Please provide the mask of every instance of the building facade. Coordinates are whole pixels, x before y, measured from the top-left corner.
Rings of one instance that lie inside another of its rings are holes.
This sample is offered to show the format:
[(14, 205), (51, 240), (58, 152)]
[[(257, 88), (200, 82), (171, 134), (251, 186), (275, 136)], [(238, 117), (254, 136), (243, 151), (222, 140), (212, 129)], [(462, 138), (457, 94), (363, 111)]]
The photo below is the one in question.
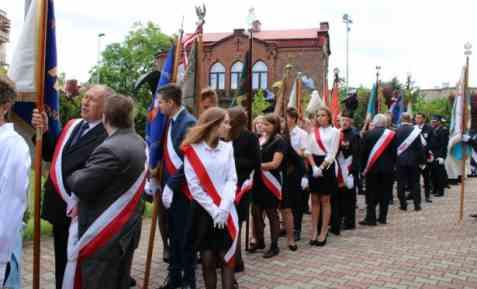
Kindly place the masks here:
[(7, 17), (6, 13), (4, 10), (0, 9), (0, 65), (6, 65), (6, 44), (9, 40), (10, 21)]

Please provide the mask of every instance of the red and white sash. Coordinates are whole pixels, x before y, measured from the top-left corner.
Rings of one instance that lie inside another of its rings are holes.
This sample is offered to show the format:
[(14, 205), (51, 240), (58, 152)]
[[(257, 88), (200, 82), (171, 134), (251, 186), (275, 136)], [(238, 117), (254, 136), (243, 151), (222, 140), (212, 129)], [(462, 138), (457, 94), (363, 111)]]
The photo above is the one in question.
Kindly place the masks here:
[(62, 130), (62, 131), (57, 141), (54, 152), (53, 157), (50, 168), (50, 178), (52, 182), (54, 189), (67, 204), (67, 215), (70, 208), (76, 206), (68, 204), (74, 202), (70, 196), (67, 192), (65, 188), (63, 180), (62, 167), (62, 159), (63, 153), (65, 146), (72, 134), (76, 127), (81, 123), (82, 119), (70, 119)]
[(238, 205), (245, 194), (249, 192), (252, 188), (253, 186), (253, 182), (254, 172), (253, 170), (250, 174), (249, 178), (248, 178), (243, 182), (241, 187), (237, 187), (235, 202)]
[(405, 152), (414, 141), (416, 138), (420, 136), (421, 132), (420, 128), (414, 127), (412, 131), (404, 141), (398, 146), (397, 150), (397, 154), (398, 156)]
[[(340, 168), (340, 163), (335, 161), (335, 174), (338, 182), (338, 186), (341, 187), (345, 186), (344, 185), (344, 181), (341, 169)], [(315, 130), (315, 140), (317, 144), (324, 153), (327, 154), (327, 150), (323, 142), (322, 143), (321, 133), (318, 127)], [(342, 132), (340, 135), (340, 138), (343, 137)]]
[[(169, 176), (174, 175), (179, 168), (184, 164), (182, 160), (174, 148), (172, 140), (171, 132), (172, 128), (169, 123), (167, 130), (167, 137), (166, 141), (164, 145), (164, 158), (165, 168)], [(181, 190), (186, 196), (189, 200), (192, 198), (189, 190), (186, 184), (181, 185)]]
[(273, 193), (278, 200), (282, 200), (282, 186), (280, 182), (270, 171), (262, 170), (261, 171), (261, 179), (266, 188)]
[[(217, 190), (212, 180), (207, 172), (207, 169), (202, 162), (192, 145), (189, 145), (184, 148), (184, 155), (187, 159), (198, 178), (202, 188), (209, 196), (212, 200), (216, 206), (219, 206), (222, 200), (220, 195)], [(228, 265), (234, 266), (234, 259), (238, 238), (239, 228), (238, 221), (238, 217), (235, 205), (232, 205), (229, 214), (227, 218), (226, 225), (227, 231), (231, 239), (233, 240), (232, 245), (226, 253), (224, 259)]]
[(90, 226), (83, 235), (79, 239), (78, 232), (78, 221), (77, 216), (73, 218), (70, 226), (68, 243), (67, 256), (68, 259), (64, 275), (62, 289), (82, 289), (80, 266), (82, 261), (92, 255), (120, 232), (123, 227), (130, 219), (141, 199), (146, 178), (147, 168), (147, 160), (146, 167), (139, 177), (132, 186), (106, 209)]
[(315, 130), (315, 140), (319, 148), (326, 154), (327, 152), (326, 147), (325, 147), (323, 142), (322, 141), (320, 130), (321, 129), (317, 128)]
[(395, 136), (395, 132), (391, 130), (387, 129), (385, 129), (383, 133), (373, 147), (371, 151), (365, 168), (363, 172), (364, 175), (366, 175), (374, 164), (391, 142)]

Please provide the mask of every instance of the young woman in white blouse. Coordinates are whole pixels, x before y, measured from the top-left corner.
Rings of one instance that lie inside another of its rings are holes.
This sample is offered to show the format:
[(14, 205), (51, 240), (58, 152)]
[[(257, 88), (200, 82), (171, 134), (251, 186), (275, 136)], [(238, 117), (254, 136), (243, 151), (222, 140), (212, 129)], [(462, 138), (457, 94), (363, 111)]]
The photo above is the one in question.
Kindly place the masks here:
[(225, 110), (217, 107), (207, 109), (201, 114), (196, 126), (190, 129), (183, 142), (182, 147), (184, 154), (184, 172), (194, 203), (194, 217), (192, 226), (194, 242), (201, 255), (204, 282), (207, 289), (213, 289), (217, 287), (216, 263), (222, 259), (222, 288), (229, 289), (233, 288), (234, 274), (233, 260), (235, 253), (239, 230), (237, 213), (234, 201), (237, 187), (237, 178), (232, 143), (220, 141), (220, 138), (227, 138), (230, 128), (230, 119)]
[[(335, 160), (339, 145), (340, 135), (339, 130), (333, 127), (331, 123), (332, 118), (331, 113), (326, 107), (321, 107), (316, 114), (316, 125), (308, 136), (305, 153), (311, 168), (309, 176), (309, 187), (311, 192), (312, 208), (312, 231), (310, 245), (317, 246), (323, 246), (326, 244), (331, 213), (330, 195), (336, 193), (338, 187)], [(318, 232), (318, 222), (321, 210), (322, 224), (320, 232)]]

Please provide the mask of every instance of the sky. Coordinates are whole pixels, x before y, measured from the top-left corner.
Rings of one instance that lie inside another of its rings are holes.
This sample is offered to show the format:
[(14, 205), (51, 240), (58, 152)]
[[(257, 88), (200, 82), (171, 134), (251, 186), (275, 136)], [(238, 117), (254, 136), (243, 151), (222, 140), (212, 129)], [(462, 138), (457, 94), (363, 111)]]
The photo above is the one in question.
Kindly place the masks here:
[[(344, 77), (346, 69), (346, 28), (342, 20), (343, 13), (349, 13), (353, 22), (349, 36), (349, 86), (370, 86), (375, 79), (377, 65), (381, 66), (381, 76), (385, 81), (397, 76), (404, 83), (407, 75), (411, 74), (416, 86), (423, 88), (441, 87), (446, 83), (452, 86), (459, 80), (461, 69), (465, 63), (464, 44), (468, 42), (473, 43), (477, 55), (477, 35), (474, 22), (477, 1), (469, 0), (435, 1), (413, 0), (337, 0), (331, 1), (315, 0), (273, 1), (253, 0), (205, 0), (201, 1), (189, 0), (159, 1), (145, 0), (83, 0), (79, 1), (57, 0), (55, 4), (59, 71), (66, 73), (67, 79), (75, 78), (85, 82), (88, 78), (89, 71), (98, 60), (98, 33), (106, 33), (99, 44), (100, 50), (108, 44), (122, 41), (134, 23), (153, 21), (167, 34), (177, 33), (184, 17), (184, 31), (189, 32), (194, 30), (196, 19), (195, 6), (205, 3), (207, 10), (205, 32), (231, 32), (234, 28), (245, 28), (249, 8), (254, 6), (257, 17), (262, 22), (262, 30), (294, 29), (319, 27), (319, 22), (328, 22), (330, 27), (330, 40), (331, 50), (329, 71), (330, 75), (336, 66)], [(23, 22), (24, 0), (2, 0), (0, 5), (12, 22), (10, 41), (7, 47), (7, 62), (11, 59)], [(477, 76), (472, 56), (470, 62), (470, 86), (477, 86)]]

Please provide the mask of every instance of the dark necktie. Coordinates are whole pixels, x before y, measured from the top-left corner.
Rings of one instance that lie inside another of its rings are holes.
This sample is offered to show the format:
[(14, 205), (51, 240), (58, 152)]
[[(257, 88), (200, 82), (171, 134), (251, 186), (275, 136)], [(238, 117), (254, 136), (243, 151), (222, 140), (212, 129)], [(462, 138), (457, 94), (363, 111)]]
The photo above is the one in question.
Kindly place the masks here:
[(83, 121), (80, 125), (80, 127), (74, 137), (70, 145), (71, 146), (75, 145), (80, 139), (83, 135), (85, 131), (89, 128), (89, 124), (85, 121)]

